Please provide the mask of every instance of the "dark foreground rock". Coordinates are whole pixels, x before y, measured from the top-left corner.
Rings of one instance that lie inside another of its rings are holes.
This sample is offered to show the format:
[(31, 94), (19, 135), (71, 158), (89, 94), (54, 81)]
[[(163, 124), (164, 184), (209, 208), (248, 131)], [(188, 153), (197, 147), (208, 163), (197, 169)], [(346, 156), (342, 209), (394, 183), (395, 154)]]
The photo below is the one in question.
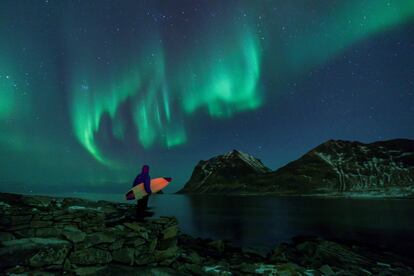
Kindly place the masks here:
[(188, 275), (250, 275), (254, 274), (273, 275), (414, 275), (410, 261), (392, 254), (358, 246), (328, 241), (314, 237), (296, 237), (289, 243), (282, 243), (266, 254), (247, 248), (234, 247), (227, 241), (196, 238), (180, 233), (177, 221), (174, 217), (162, 217), (141, 222), (134, 221), (133, 206), (126, 204), (118, 204), (107, 202), (95, 202), (77, 199), (64, 199), (35, 196), (26, 196), (0, 193), (0, 273), (8, 275)]

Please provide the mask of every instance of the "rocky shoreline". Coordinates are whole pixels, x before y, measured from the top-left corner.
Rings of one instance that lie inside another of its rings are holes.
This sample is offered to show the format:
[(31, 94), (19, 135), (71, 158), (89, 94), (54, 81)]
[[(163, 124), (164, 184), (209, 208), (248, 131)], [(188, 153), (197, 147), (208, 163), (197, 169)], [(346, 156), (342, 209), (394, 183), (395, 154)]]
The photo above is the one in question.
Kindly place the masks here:
[(135, 222), (133, 205), (103, 201), (97, 202), (74, 198), (57, 198), (42, 196), (27, 196), (16, 194), (0, 193), (0, 274), (11, 275), (198, 275), (250, 275), (254, 274), (273, 275), (414, 275), (413, 264), (403, 258), (387, 252), (380, 252), (374, 249), (324, 240), (316, 237), (296, 237), (289, 243), (282, 243), (266, 254), (245, 248), (235, 247), (226, 241), (195, 238), (180, 232), (178, 222), (174, 217), (147, 218), (144, 222)]

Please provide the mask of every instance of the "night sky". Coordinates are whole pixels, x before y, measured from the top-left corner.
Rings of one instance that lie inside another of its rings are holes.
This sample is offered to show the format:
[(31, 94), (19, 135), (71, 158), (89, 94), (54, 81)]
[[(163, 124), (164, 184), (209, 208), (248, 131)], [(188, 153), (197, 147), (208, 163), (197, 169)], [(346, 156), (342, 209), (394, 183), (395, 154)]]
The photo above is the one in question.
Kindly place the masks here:
[(2, 190), (10, 190), (20, 185), (27, 189), (51, 187), (57, 190), (84, 187), (108, 187), (119, 184), (119, 193), (125, 192), (143, 164), (151, 165), (151, 177), (170, 176), (175, 180), (167, 191), (177, 191), (188, 179), (197, 162), (236, 148), (258, 157), (270, 168), (275, 169), (299, 157), (312, 148), (329, 139), (342, 139), (366, 142), (397, 138), (414, 138), (414, 0), (325, 0), (171, 1), (104, 1), (36, 1), (2, 0), (0, 4), (0, 183)]

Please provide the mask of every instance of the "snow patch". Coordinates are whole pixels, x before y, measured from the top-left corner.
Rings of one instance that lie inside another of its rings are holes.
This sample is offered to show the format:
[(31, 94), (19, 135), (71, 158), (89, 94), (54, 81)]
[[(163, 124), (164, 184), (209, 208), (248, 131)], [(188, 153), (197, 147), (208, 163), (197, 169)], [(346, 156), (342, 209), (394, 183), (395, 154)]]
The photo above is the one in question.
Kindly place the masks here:
[(264, 264), (260, 264), (260, 266), (254, 270), (258, 274), (262, 274), (266, 273), (266, 275), (277, 275), (277, 269), (275, 265)]
[(210, 273), (218, 273), (222, 275), (232, 275), (232, 273), (228, 271), (222, 270), (222, 267), (219, 265), (215, 265), (217, 266), (206, 266), (203, 268), (205, 272)]
[(99, 211), (98, 209), (82, 206), (69, 206), (68, 209), (70, 212), (83, 211)]

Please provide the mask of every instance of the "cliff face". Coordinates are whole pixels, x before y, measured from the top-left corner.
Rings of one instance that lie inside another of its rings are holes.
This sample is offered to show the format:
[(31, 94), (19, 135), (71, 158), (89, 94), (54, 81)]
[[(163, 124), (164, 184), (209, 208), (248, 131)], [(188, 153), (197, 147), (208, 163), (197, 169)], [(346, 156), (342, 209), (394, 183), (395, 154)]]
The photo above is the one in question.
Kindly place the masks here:
[(303, 195), (316, 195), (354, 193), (358, 194), (371, 193), (380, 195), (409, 196), (414, 194), (414, 140), (398, 139), (367, 144), (356, 142), (330, 140), (320, 145), (296, 160), (277, 170), (272, 172), (257, 159), (249, 155), (235, 150), (227, 154), (215, 157), (207, 161), (200, 161), (194, 170), (190, 179), (180, 193), (261, 193)]
[(339, 141), (331, 140), (315, 148), (297, 160), (292, 162), (272, 173), (276, 188), (275, 192), (286, 193), (304, 194), (358, 192), (403, 193), (412, 193), (414, 186), (414, 141), (400, 139), (366, 144), (357, 142)]
[(190, 179), (179, 193), (218, 193), (225, 192), (227, 193), (238, 192), (249, 189), (247, 183), (259, 175), (265, 174), (271, 171), (270, 169), (263, 165), (261, 161), (252, 156), (237, 150), (234, 150), (228, 153), (214, 157), (206, 161), (201, 160), (194, 169)]

